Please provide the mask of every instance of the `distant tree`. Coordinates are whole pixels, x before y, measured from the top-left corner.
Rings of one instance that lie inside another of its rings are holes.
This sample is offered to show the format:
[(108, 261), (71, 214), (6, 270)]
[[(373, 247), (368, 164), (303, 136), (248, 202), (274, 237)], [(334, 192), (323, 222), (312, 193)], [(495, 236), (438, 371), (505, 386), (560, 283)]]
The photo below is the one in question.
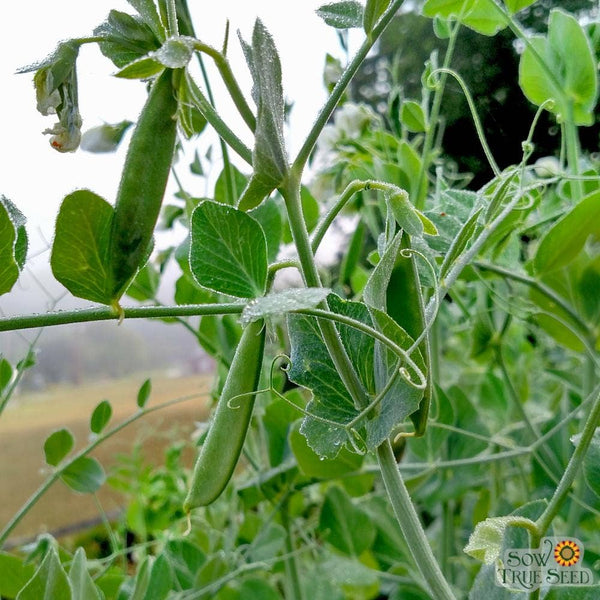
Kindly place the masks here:
[[(506, 29), (491, 37), (481, 35), (464, 27), (458, 38), (451, 66), (464, 78), (473, 96), (489, 142), (498, 164), (502, 168), (509, 164), (519, 155), (522, 139), (535, 115), (535, 108), (525, 97), (516, 83), (519, 57), (512, 32)], [(367, 103), (382, 115), (387, 111), (391, 94), (398, 89), (403, 97), (420, 100), (421, 76), (425, 63), (436, 48), (441, 62), (447, 46), (447, 41), (436, 38), (432, 28), (432, 20), (421, 16), (415, 4), (415, 9), (397, 17), (382, 36), (375, 55), (367, 60), (353, 81), (351, 92), (353, 100)], [(457, 83), (449, 77), (440, 114), (445, 118), (444, 155), (455, 162), (461, 170), (474, 173), (472, 187), (478, 187), (492, 176), (478, 141), (465, 98)], [(590, 0), (542, 0), (520, 13), (520, 20), (528, 30), (545, 31), (550, 9), (557, 7), (574, 12), (584, 18), (594, 12), (596, 3)], [(556, 146), (555, 137), (559, 132), (553, 120), (546, 113), (541, 119), (535, 134), (535, 157), (551, 154)], [(582, 130), (582, 147), (590, 152), (598, 150), (600, 128), (597, 123)]]

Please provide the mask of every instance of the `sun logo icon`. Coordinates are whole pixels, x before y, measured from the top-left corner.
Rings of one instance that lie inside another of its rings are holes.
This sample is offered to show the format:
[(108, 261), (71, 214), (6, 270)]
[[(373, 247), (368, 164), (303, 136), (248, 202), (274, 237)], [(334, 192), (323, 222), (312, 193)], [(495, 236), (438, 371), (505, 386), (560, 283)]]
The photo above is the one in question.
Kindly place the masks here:
[(576, 564), (580, 558), (580, 550), (578, 545), (572, 541), (568, 540), (559, 542), (555, 547), (554, 552), (554, 559), (561, 567), (570, 567)]

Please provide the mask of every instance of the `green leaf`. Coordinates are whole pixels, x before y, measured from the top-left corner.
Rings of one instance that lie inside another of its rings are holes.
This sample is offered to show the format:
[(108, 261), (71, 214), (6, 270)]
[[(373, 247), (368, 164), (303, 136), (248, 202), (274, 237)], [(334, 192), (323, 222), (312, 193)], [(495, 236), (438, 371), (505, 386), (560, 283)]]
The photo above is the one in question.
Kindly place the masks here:
[(101, 433), (109, 422), (112, 415), (112, 406), (108, 400), (104, 400), (97, 405), (92, 414), (90, 422), (90, 430), (97, 435)]
[(347, 555), (357, 557), (372, 546), (376, 533), (375, 528), (368, 514), (354, 504), (348, 496), (341, 488), (334, 486), (327, 491), (322, 506), (319, 521), (319, 528), (323, 533), (328, 532), (326, 540), (338, 550)]
[(244, 307), (241, 318), (242, 325), (267, 317), (282, 315), (295, 310), (313, 308), (323, 301), (332, 292), (327, 288), (290, 288), (279, 292), (275, 292), (253, 300)]
[[(198, 97), (198, 87), (192, 78), (186, 70), (185, 76), (180, 78), (177, 100), (178, 100), (178, 122), (183, 132), (187, 139), (199, 134), (205, 129), (207, 122), (203, 114), (198, 110), (196, 102), (193, 99)], [(196, 150), (195, 160), (192, 166), (192, 172), (198, 175), (202, 175), (202, 169)]]
[(588, 195), (557, 222), (553, 226), (545, 235), (541, 241), (534, 259), (534, 265), (537, 273), (546, 273), (565, 266), (571, 262), (581, 251), (590, 235), (600, 236), (600, 191)]
[(424, 229), (423, 223), (419, 217), (418, 212), (411, 203), (406, 192), (403, 189), (401, 192), (390, 195), (388, 201), (393, 215), (398, 224), (405, 232), (411, 236), (422, 236)]
[(600, 429), (596, 429), (585, 457), (583, 465), (583, 469), (586, 481), (591, 490), (600, 498)]
[(138, 271), (130, 285), (126, 291), (127, 296), (142, 302), (155, 299), (160, 282), (160, 274), (151, 263), (148, 262)]
[(74, 438), (70, 430), (64, 428), (54, 432), (45, 440), (44, 447), (45, 459), (48, 465), (52, 466), (56, 466), (72, 451), (74, 444)]
[(264, 295), (267, 276), (267, 250), (265, 234), (257, 222), (245, 213), (232, 207), (213, 202), (205, 201), (195, 209), (192, 218), (192, 231), (190, 255), (190, 265), (193, 275), (200, 285), (221, 293), (242, 298), (252, 298)]
[(104, 484), (106, 477), (104, 470), (98, 461), (90, 457), (84, 456), (79, 458), (69, 465), (62, 473), (61, 478), (64, 483), (74, 491), (82, 493), (94, 493)]
[(94, 35), (103, 39), (99, 44), (101, 52), (119, 68), (123, 67), (143, 57), (161, 45), (152, 30), (140, 17), (131, 15), (117, 10), (111, 10), (106, 21), (94, 29)]
[(475, 233), (478, 227), (478, 222), (479, 216), (483, 208), (480, 208), (473, 213), (461, 228), (458, 234), (454, 239), (449, 249), (444, 258), (440, 271), (440, 279), (445, 277), (453, 266), (456, 259), (460, 256)]
[(360, 470), (364, 457), (348, 450), (343, 447), (334, 459), (324, 459), (311, 449), (307, 442), (305, 437), (299, 431), (299, 422), (294, 425), (289, 434), (289, 443), (302, 473), (308, 477), (313, 477), (321, 479), (335, 479)]
[(247, 185), (249, 180), (248, 176), (243, 174), (238, 168), (230, 164), (229, 166), (225, 165), (219, 175), (215, 184), (214, 197), (215, 202), (222, 204), (231, 204), (228, 192), (228, 182), (230, 175), (233, 188), (231, 191), (233, 198), (233, 204), (237, 204), (240, 197)]
[[(521, 56), (519, 68), (519, 83), (525, 95), (530, 101), (539, 106), (549, 100), (554, 100), (554, 105), (548, 108), (562, 121), (572, 121), (579, 125), (591, 125), (593, 121), (593, 112), (597, 99), (597, 76), (596, 61), (589, 41), (584, 30), (575, 17), (559, 9), (553, 9), (550, 14), (547, 37), (537, 36), (530, 38), (531, 47), (527, 46)], [(545, 62), (546, 68), (539, 64), (536, 54)]]
[(10, 363), (4, 358), (0, 354), (0, 394), (5, 390), (11, 381), (13, 376), (13, 369)]
[(367, 0), (363, 17), (363, 27), (368, 37), (370, 35), (381, 17), (388, 8), (391, 3), (391, 0)]
[(254, 83), (253, 96), (258, 108), (252, 163), (254, 170), (249, 189), (255, 192), (245, 202), (243, 196), (238, 207), (243, 210), (248, 210), (254, 207), (282, 182), (288, 171), (288, 162), (283, 135), (284, 107), (280, 60), (272, 37), (258, 18), (254, 27), (251, 47), (244, 43), (243, 47)]
[(267, 243), (267, 256), (269, 263), (274, 262), (278, 256), (283, 233), (283, 220), (281, 212), (277, 202), (275, 198), (269, 198), (257, 207), (247, 213), (258, 222), (261, 226), (265, 235)]
[(152, 565), (147, 589), (142, 600), (165, 600), (172, 588), (173, 584), (173, 575), (171, 567), (165, 555), (161, 554), (156, 559)]
[(375, 598), (378, 596), (379, 584), (378, 576), (375, 570), (371, 569), (355, 558), (351, 558), (336, 554), (332, 554), (319, 564), (321, 573), (326, 574), (328, 581), (332, 583), (335, 590), (342, 590), (344, 598), (360, 599), (369, 598)]
[(582, 315), (591, 323), (600, 321), (600, 257), (596, 257), (584, 267), (577, 282), (576, 289), (576, 298), (581, 308)]
[(535, 3), (537, 0), (505, 0), (505, 4), (510, 13), (514, 14)]
[(116, 151), (126, 132), (133, 124), (131, 121), (125, 120), (115, 124), (106, 124), (86, 130), (82, 136), (80, 146), (82, 150), (94, 153), (107, 153)]
[(494, 35), (506, 26), (506, 22), (504, 18), (493, 6), (493, 0), (427, 0), (423, 7), (423, 15), (430, 17), (441, 17), (447, 19), (455, 19), (474, 30), (485, 35)]
[(136, 572), (135, 577), (133, 590), (127, 600), (143, 600), (148, 587), (151, 564), (151, 557), (146, 556), (139, 565)]
[(128, 64), (114, 74), (116, 75), (114, 76), (125, 79), (148, 79), (156, 76), (161, 73), (164, 69), (163, 65), (156, 59), (152, 56), (145, 56)]
[(66, 573), (61, 564), (55, 547), (51, 547), (46, 554), (44, 559), (35, 573), (23, 589), (17, 595), (16, 600), (72, 600), (72, 590)]
[[(482, 598), (493, 600), (510, 600), (516, 596), (497, 584), (496, 573), (496, 565), (490, 564), (484, 564), (479, 571), (469, 594), (469, 600), (479, 600)], [(529, 536), (526, 529), (519, 527), (507, 527), (504, 529), (502, 545), (500, 552), (501, 555), (505, 550), (514, 548), (516, 549), (529, 547)], [(527, 503), (514, 511), (508, 517), (518, 517), (528, 519), (535, 521), (542, 513), (547, 505), (546, 501), (538, 500)]]
[[(354, 419), (358, 413), (335, 367), (321, 336), (318, 322), (314, 318), (291, 314), (287, 317), (291, 348), (291, 366), (288, 372), (290, 380), (313, 391), (313, 398), (307, 407), (307, 411), (319, 418), (338, 423), (339, 427), (309, 416), (302, 421), (301, 432), (306, 438), (309, 445), (316, 453), (325, 458), (334, 458), (348, 438), (343, 426)], [(374, 395), (383, 390), (399, 359), (388, 350), (379, 348), (380, 342), (375, 342), (373, 338), (347, 325), (337, 325), (343, 346), (361, 382), (368, 393)], [(422, 390), (417, 390), (399, 376), (377, 407), (364, 420), (360, 426), (368, 449), (374, 449), (387, 437), (395, 426), (416, 410), (423, 395)], [(388, 316), (361, 303), (344, 301), (332, 293), (328, 298), (329, 307), (334, 312), (351, 318), (378, 329), (400, 347), (407, 348), (412, 344), (412, 338)], [(424, 372), (424, 368), (419, 351), (415, 350), (412, 357)]]
[(160, 40), (164, 40), (166, 37), (166, 32), (159, 15), (154, 0), (127, 0), (130, 5), (137, 11), (144, 21), (151, 29), (155, 35)]
[(264, 526), (253, 539), (251, 546), (248, 551), (248, 558), (249, 562), (267, 562), (273, 560), (283, 549), (285, 545), (287, 534), (284, 528), (280, 524), (272, 523)]
[(255, 578), (245, 579), (240, 587), (240, 598), (244, 600), (280, 600), (281, 597), (269, 583), (263, 579)]
[(183, 539), (173, 539), (166, 543), (165, 551), (173, 568), (174, 574), (178, 583), (184, 590), (192, 588), (196, 574), (199, 570), (206, 560), (206, 555), (198, 546), (187, 540)]
[(412, 100), (408, 100), (403, 102), (400, 114), (401, 121), (408, 131), (415, 132), (415, 133), (424, 132), (427, 130), (427, 120), (422, 106), (418, 103)]
[(88, 190), (78, 190), (64, 197), (57, 219), (55, 235), (50, 262), (54, 276), (62, 284), (75, 296), (109, 305), (111, 301), (109, 278), (106, 268), (111, 226), (114, 212), (112, 206), (99, 196)]
[(143, 409), (148, 401), (152, 390), (152, 386), (151, 379), (146, 379), (143, 383), (139, 389), (137, 396), (137, 404), (140, 409)]
[[(477, 524), (475, 530), (471, 535), (468, 543), (464, 550), (465, 553), (487, 564), (494, 564), (500, 555), (505, 531), (507, 527), (521, 523), (524, 519), (517, 516), (505, 516), (503, 517), (495, 517), (489, 518)], [(532, 528), (535, 528), (535, 523), (527, 518), (525, 520), (529, 522)]]
[(18, 209), (14, 203), (2, 195), (0, 198), (0, 203), (7, 212), (12, 223), (16, 234), (13, 250), (14, 259), (19, 269), (22, 270), (25, 264), (28, 246), (28, 237), (25, 227), (26, 219), (22, 212)]
[(24, 266), (27, 248), (27, 234), (24, 226), (25, 218), (12, 202), (4, 196), (0, 196), (0, 295), (9, 292), (18, 279), (20, 269)]
[(317, 15), (324, 20), (326, 24), (337, 29), (358, 28), (362, 27), (363, 23), (364, 10), (362, 5), (358, 2), (351, 0), (341, 0), (343, 1), (334, 2), (323, 5), (316, 11)]
[(79, 547), (76, 551), (72, 561), (68, 577), (72, 588), (72, 600), (104, 600), (104, 596), (96, 587), (87, 569), (85, 552), (83, 548)]
[(27, 564), (21, 559), (14, 555), (2, 552), (0, 552), (0, 597), (11, 598), (15, 598), (19, 592), (34, 575), (35, 569), (34, 564)]

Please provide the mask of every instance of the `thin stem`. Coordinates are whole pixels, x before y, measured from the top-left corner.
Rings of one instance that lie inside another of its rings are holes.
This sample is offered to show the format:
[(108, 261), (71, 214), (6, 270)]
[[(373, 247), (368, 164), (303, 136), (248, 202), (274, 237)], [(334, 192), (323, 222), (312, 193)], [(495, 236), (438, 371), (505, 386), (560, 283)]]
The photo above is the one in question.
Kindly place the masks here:
[(569, 316), (586, 335), (590, 333), (588, 326), (581, 318), (577, 312), (563, 297), (559, 295), (551, 288), (540, 281), (526, 275), (493, 264), (475, 261), (472, 265), (478, 269), (495, 273), (512, 280), (517, 281), (537, 290), (558, 306), (568, 313)]
[(493, 172), (496, 177), (500, 177), (501, 172), (495, 160), (487, 142), (483, 128), (472, 97), (466, 84), (462, 78), (453, 70), (445, 68), (440, 68), (433, 72), (432, 75), (436, 73), (444, 73), (453, 76), (461, 88), (464, 94), (472, 116), (478, 137), (483, 149), (484, 153)]
[[(302, 269), (303, 278), (308, 287), (322, 287), (320, 278), (314, 258), (303, 214), (300, 193), (300, 179), (294, 175), (293, 169), (281, 190), (287, 209), (290, 226)], [(357, 408), (361, 408), (369, 404), (369, 399), (351, 363), (334, 324), (329, 321), (322, 321), (319, 326), (325, 343), (336, 368), (344, 384), (348, 390)], [(327, 303), (322, 303), (322, 308), (327, 308)]]
[[(422, 158), (418, 181), (416, 188), (418, 194), (423, 185), (429, 165), (429, 156), (434, 145), (436, 128), (439, 122), (439, 118), (447, 75), (444, 71), (436, 88), (430, 114), (428, 118), (428, 126), (425, 135), (423, 149), (421, 155)], [(444, 59), (443, 68), (448, 69), (450, 65), (454, 51), (458, 30), (460, 25), (458, 22), (452, 31), (448, 41), (448, 45)], [(415, 205), (417, 209), (423, 210), (426, 194), (422, 200), (420, 196), (415, 199)]]
[(177, 15), (175, 0), (167, 0), (166, 6), (167, 10), (168, 30), (169, 36), (179, 36), (179, 29)]
[(600, 393), (596, 399), (587, 419), (580, 439), (573, 453), (564, 473), (559, 482), (554, 494), (545, 510), (536, 523), (542, 537), (545, 534), (569, 494), (569, 491), (585, 457), (595, 432), (600, 423)]
[[(521, 400), (514, 385), (507, 368), (501, 346), (495, 346), (496, 361), (500, 369), (514, 407), (517, 411), (521, 420), (529, 433), (532, 444), (542, 435), (534, 424), (530, 419), (521, 402)], [(534, 449), (534, 455), (536, 459), (540, 464), (544, 462), (548, 465), (552, 464), (555, 473), (560, 473), (561, 466), (557, 461), (555, 456), (548, 450), (546, 446), (540, 446), (539, 451), (544, 455), (542, 460)]]
[(362, 64), (368, 53), (402, 4), (404, 0), (393, 0), (370, 34), (365, 40), (353, 58), (344, 71), (318, 115), (311, 129), (292, 166), (292, 170), (298, 173), (302, 172), (322, 130), (328, 121), (353, 77)]
[(20, 361), (21, 367), (17, 367), (17, 374), (2, 396), (0, 396), (0, 416), (3, 413), (9, 401), (21, 380), (27, 368), (27, 364), (33, 364), (32, 360), (34, 359), (34, 348), (42, 332), (40, 331), (30, 345), (25, 358)]
[(405, 538), (410, 548), (416, 564), (424, 579), (428, 582), (433, 600), (455, 600), (455, 597), (434, 556), (407, 489), (401, 476), (389, 440), (377, 447), (377, 458), (386, 490)]
[(569, 100), (568, 107), (568, 118), (563, 124), (563, 129), (566, 140), (566, 146), (568, 166), (573, 176), (577, 179), (570, 185), (574, 186), (576, 196), (574, 199), (577, 203), (584, 197), (584, 184), (578, 177), (580, 172), (579, 169), (579, 142), (577, 128), (574, 122), (573, 107), (573, 102)]
[(252, 166), (252, 152), (230, 128), (223, 120), (209, 101), (197, 86), (189, 84), (188, 88), (192, 99), (198, 109), (223, 140), (245, 161)]
[(402, 192), (403, 190), (394, 184), (373, 180), (355, 180), (348, 184), (342, 193), (339, 198), (317, 225), (313, 233), (311, 245), (313, 254), (316, 254), (324, 236), (335, 219), (341, 211), (357, 192), (371, 189), (388, 193)]
[(243, 119), (252, 132), (256, 130), (256, 119), (244, 96), (242, 91), (232, 71), (228, 61), (224, 55), (210, 46), (199, 41), (195, 42), (195, 49), (206, 54), (212, 58), (231, 97), (235, 105)]
[(4, 545), (9, 535), (29, 511), (56, 481), (61, 477), (65, 470), (71, 466), (74, 462), (87, 455), (103, 442), (139, 419), (147, 415), (179, 403), (207, 395), (203, 393), (201, 394), (194, 394), (177, 398), (137, 412), (99, 437), (73, 456), (59, 468), (55, 470), (52, 474), (33, 494), (0, 533), (0, 549)]
[[(0, 318), (0, 332), (35, 328), (93, 321), (119, 320), (122, 316), (110, 307), (98, 307), (94, 308), (52, 312), (42, 314)], [(243, 311), (244, 305), (240, 303), (225, 303), (221, 304), (204, 304), (173, 306), (150, 306), (128, 307), (123, 308), (123, 318), (129, 319), (146, 318), (160, 318), (194, 316), (235, 314), (239, 314)]]
[(289, 497), (285, 501), (282, 505), (280, 514), (283, 526), (286, 532), (285, 540), (286, 548), (285, 570), (286, 574), (287, 591), (286, 598), (293, 600), (303, 600), (303, 596), (298, 569), (297, 558), (295, 552), (293, 531), (291, 526), (289, 510)]

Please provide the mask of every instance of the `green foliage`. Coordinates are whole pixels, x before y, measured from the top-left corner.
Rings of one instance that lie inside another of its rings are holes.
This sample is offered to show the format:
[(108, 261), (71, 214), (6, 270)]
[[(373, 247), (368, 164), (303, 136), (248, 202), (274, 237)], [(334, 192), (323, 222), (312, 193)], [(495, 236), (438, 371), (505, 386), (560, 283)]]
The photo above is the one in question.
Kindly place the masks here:
[[(514, 593), (498, 585), (496, 569), (505, 549), (529, 547), (556, 528), (587, 546), (580, 565), (588, 570), (598, 558), (599, 441), (598, 354), (600, 347), (599, 163), (581, 142), (596, 116), (598, 24), (587, 25), (570, 4), (550, 11), (548, 23), (532, 22), (538, 7), (529, 0), (426, 0), (421, 7), (423, 16), (403, 12), (398, 18), (423, 44), (371, 70), (378, 85), (369, 89), (376, 111), (354, 102), (349, 82), (366, 58), (401, 0), (327, 3), (317, 11), (348, 52), (346, 29), (361, 29), (364, 42), (353, 59), (328, 59), (328, 99), (296, 158), (287, 156), (282, 68), (274, 40), (259, 18), (249, 43), (240, 41), (252, 79), (252, 108), (228, 61), (228, 38), (220, 51), (197, 39), (185, 0), (130, 0), (135, 16), (113, 10), (92, 39), (64, 41), (52, 55), (32, 68), (40, 111), (59, 113), (53, 144), (66, 151), (77, 146), (80, 127), (75, 61), (82, 43), (96, 43), (124, 78), (155, 79), (130, 145), (116, 206), (85, 189), (66, 196), (58, 215), (50, 262), (55, 278), (75, 295), (110, 308), (0, 319), (4, 330), (87, 320), (146, 316), (181, 322), (216, 362), (213, 397), (219, 397), (207, 431), (200, 426), (195, 444), (175, 440), (158, 467), (147, 464), (140, 443), (109, 472), (108, 482), (125, 496), (126, 508), (116, 524), (106, 523), (106, 552), (90, 561), (82, 548), (61, 548), (47, 535), (28, 553), (0, 554), (0, 594), (9, 598), (205, 599), (277, 598), (326, 600), (512, 598)], [(49, 487), (59, 478), (75, 492), (96, 494), (108, 477), (91, 454), (97, 445), (133, 421), (166, 405), (148, 405), (152, 390), (149, 378), (140, 386), (130, 417), (114, 425), (110, 401), (101, 401), (89, 417), (90, 444), (74, 453), (74, 437), (67, 428), (53, 432), (43, 445), (49, 478), (0, 533), (0, 544)], [(27, 246), (24, 216), (3, 197), (0, 212), (0, 292), (9, 292), (24, 266)], [(248, 147), (210, 99), (209, 73), (217, 73), (253, 137)], [(204, 187), (201, 196), (183, 187), (162, 206), (168, 171), (183, 168), (172, 156), (189, 145), (194, 149), (192, 165), (183, 164)], [(504, 138), (491, 132), (477, 113), (502, 108), (517, 125), (519, 141), (497, 160)], [(449, 160), (453, 144), (466, 154), (466, 119), (483, 147), (476, 181)], [(0, 356), (2, 410), (31, 360), (14, 365)], [(221, 137), (223, 162), (199, 151), (195, 139), (210, 127)], [(160, 210), (160, 226), (186, 239), (154, 251), (152, 240)], [(541, 590), (540, 598), (588, 598), (597, 592), (594, 588)], [(491, 71), (483, 59), (499, 39), (511, 50)], [(100, 130), (103, 148), (114, 148), (125, 131), (125, 124)], [(197, 53), (215, 62), (200, 85), (191, 63)], [(161, 306), (156, 299), (174, 272), (173, 306)], [(406, 38), (394, 25), (381, 42), (382, 52)], [(314, 260), (328, 234), (337, 251), (321, 263)], [(450, 82), (467, 61), (472, 71), (464, 89)], [(487, 77), (510, 79), (486, 96), (479, 85)], [(541, 109), (523, 117), (514, 92)], [(512, 45), (523, 47), (518, 75), (503, 66), (518, 63)], [(231, 163), (228, 147), (249, 164), (243, 171)], [(143, 306), (120, 307), (124, 291)], [(292, 285), (280, 272), (285, 268), (300, 272)], [(192, 473), (187, 451), (201, 449)], [(456, 95), (474, 87), (465, 105)], [(551, 118), (557, 135), (543, 137)]]

